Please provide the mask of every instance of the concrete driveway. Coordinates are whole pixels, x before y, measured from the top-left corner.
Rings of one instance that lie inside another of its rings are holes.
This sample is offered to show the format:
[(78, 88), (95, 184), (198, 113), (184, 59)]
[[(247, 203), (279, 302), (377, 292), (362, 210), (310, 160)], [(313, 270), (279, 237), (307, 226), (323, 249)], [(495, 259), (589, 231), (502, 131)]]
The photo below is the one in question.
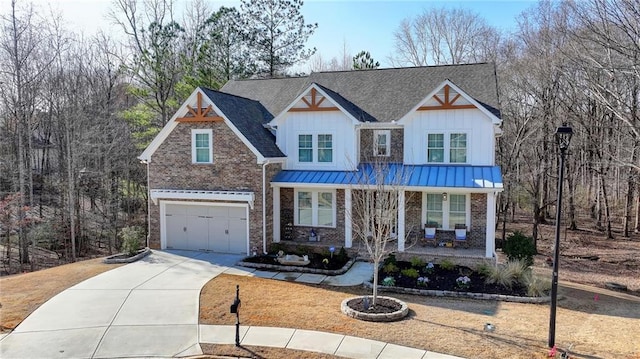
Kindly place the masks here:
[(78, 284), (60, 293), (45, 303), (28, 317), (11, 333), (0, 340), (0, 358), (103, 358), (126, 357), (170, 357), (203, 354), (198, 342), (199, 334), (198, 318), (199, 312), (199, 294), (202, 287), (212, 278), (223, 272), (239, 275), (250, 275), (253, 270), (233, 266), (242, 256), (183, 251), (155, 252), (141, 260), (101, 274)]

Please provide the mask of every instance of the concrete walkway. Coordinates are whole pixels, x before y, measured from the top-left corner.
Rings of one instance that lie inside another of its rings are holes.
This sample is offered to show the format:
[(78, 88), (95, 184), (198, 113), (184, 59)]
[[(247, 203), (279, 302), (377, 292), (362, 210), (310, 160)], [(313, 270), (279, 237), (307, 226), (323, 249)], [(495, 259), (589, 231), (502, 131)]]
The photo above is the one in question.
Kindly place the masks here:
[[(235, 329), (229, 330), (224, 326), (211, 326), (199, 325), (199, 294), (202, 287), (211, 279), (222, 273), (263, 277), (309, 283), (321, 283), (335, 285), (358, 285), (370, 278), (371, 266), (367, 263), (356, 263), (348, 273), (334, 277), (311, 274), (266, 272), (235, 266), (242, 256), (183, 251), (154, 251), (151, 255), (137, 262), (108, 271), (78, 284), (60, 293), (39, 307), (12, 332), (0, 338), (0, 358), (111, 358), (134, 357), (185, 357), (202, 354), (199, 342), (235, 344)], [(406, 350), (423, 358), (454, 358), (449, 356), (425, 356), (437, 354), (374, 341), (334, 334), (279, 328), (243, 327), (242, 343), (248, 345), (263, 345), (322, 352), (333, 350), (332, 354), (357, 358), (382, 357), (397, 350)], [(358, 352), (368, 345), (370, 349)], [(354, 347), (351, 343), (362, 343)], [(331, 337), (332, 341), (321, 339)]]

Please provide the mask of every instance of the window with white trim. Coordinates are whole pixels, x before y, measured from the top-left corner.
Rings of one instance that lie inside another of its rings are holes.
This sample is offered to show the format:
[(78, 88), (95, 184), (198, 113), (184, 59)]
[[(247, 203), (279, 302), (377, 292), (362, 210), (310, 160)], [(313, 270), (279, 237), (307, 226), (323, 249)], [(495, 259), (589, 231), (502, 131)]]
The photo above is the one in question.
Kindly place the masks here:
[(469, 196), (465, 194), (447, 194), (446, 200), (442, 193), (425, 193), (423, 197), (424, 215), (426, 225), (432, 223), (438, 228), (448, 230), (453, 230), (456, 225), (464, 225), (469, 226), (468, 219), (469, 221)]
[(328, 163), (333, 162), (333, 148), (332, 143), (333, 143), (331, 134), (318, 134), (317, 137), (318, 159), (318, 162)]
[(390, 156), (390, 142), (391, 138), (390, 134), (390, 130), (375, 130), (373, 135), (374, 139), (373, 150), (374, 152), (374, 156)]
[(311, 163), (315, 162), (320, 163), (333, 163), (333, 134), (298, 134), (298, 163)]
[(299, 162), (313, 162), (313, 140), (311, 134), (302, 134), (298, 136), (298, 156)]
[(451, 133), (450, 136), (450, 151), (449, 149), (451, 163), (467, 163), (467, 135), (464, 133)]
[(336, 227), (336, 192), (332, 191), (296, 189), (294, 199), (294, 225), (320, 227)]
[(444, 134), (441, 133), (437, 134), (427, 134), (427, 162), (436, 163), (440, 163), (444, 162)]
[(203, 163), (201, 164), (213, 163), (212, 129), (193, 129), (192, 132), (192, 163)]
[(427, 163), (468, 163), (467, 152), (467, 133), (427, 133)]

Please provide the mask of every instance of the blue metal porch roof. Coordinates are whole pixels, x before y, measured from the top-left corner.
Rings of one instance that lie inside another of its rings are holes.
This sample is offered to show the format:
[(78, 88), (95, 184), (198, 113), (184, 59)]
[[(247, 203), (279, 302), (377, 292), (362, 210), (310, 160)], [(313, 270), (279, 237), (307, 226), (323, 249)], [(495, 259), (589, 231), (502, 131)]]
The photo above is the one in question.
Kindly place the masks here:
[[(398, 184), (409, 187), (432, 187), (455, 188), (488, 189), (503, 189), (501, 170), (499, 166), (442, 165), (407, 165), (392, 163), (384, 166), (385, 177), (384, 182), (389, 185)], [(375, 168), (373, 164), (360, 164), (357, 171), (330, 171), (308, 170), (281, 170), (271, 181), (279, 183), (326, 185), (355, 185), (359, 183), (374, 182)]]

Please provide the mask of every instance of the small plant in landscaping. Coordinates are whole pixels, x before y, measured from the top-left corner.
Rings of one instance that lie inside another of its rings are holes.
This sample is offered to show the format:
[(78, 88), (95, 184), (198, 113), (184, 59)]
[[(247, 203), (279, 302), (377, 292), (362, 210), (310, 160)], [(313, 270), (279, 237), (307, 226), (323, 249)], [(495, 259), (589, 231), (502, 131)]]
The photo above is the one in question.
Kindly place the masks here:
[(461, 276), (456, 279), (456, 284), (459, 289), (467, 289), (470, 287), (471, 279), (467, 276)]
[(537, 254), (536, 248), (533, 239), (524, 235), (522, 232), (517, 231), (507, 237), (503, 247), (503, 251), (507, 256), (509, 260), (525, 260), (528, 267), (534, 264), (533, 256)]
[(417, 280), (417, 285), (420, 287), (426, 287), (430, 281), (428, 277), (418, 277)]
[(551, 281), (546, 278), (544, 278), (534, 275), (530, 271), (523, 279), (526, 285), (527, 289), (527, 295), (534, 297), (540, 297), (544, 296), (548, 294), (551, 288)]
[(410, 260), (412, 267), (417, 268), (421, 268), (425, 265), (425, 261), (418, 257), (412, 257)]
[(343, 248), (342, 246), (337, 255), (337, 258), (342, 262), (347, 262), (348, 260), (348, 254), (344, 247)]
[(401, 271), (401, 274), (406, 277), (410, 278), (414, 278), (414, 279), (419, 277), (419, 273), (417, 269), (413, 268), (409, 268)]
[(397, 264), (397, 261), (395, 256), (392, 252), (391, 254), (389, 254), (387, 258), (384, 259), (383, 264), (384, 265), (386, 265), (390, 263), (395, 264), (393, 265)]
[(481, 262), (483, 263), (478, 264), (475, 269), (477, 273), (485, 277), (489, 276), (491, 273), (493, 268), (490, 264), (486, 262)]
[(507, 288), (512, 288), (515, 283), (521, 282), (521, 281), (529, 270), (524, 260), (513, 260), (493, 268), (485, 281), (489, 284), (497, 284)]
[(453, 270), (455, 267), (456, 266), (454, 262), (448, 259), (443, 259), (440, 263), (439, 265), (442, 269), (447, 270)]
[(382, 282), (382, 285), (385, 286), (395, 286), (395, 279), (392, 277), (385, 277)]
[(396, 264), (392, 263), (388, 263), (383, 266), (383, 272), (386, 274), (391, 274), (391, 275), (396, 273), (399, 272), (399, 269)]
[(428, 263), (427, 263), (424, 269), (424, 272), (427, 274), (432, 274), (434, 271), (434, 264), (430, 262)]
[(128, 255), (131, 256), (135, 255), (139, 249), (141, 244), (141, 239), (144, 233), (142, 228), (137, 226), (130, 226), (122, 228), (120, 235), (122, 242), (121, 250)]

